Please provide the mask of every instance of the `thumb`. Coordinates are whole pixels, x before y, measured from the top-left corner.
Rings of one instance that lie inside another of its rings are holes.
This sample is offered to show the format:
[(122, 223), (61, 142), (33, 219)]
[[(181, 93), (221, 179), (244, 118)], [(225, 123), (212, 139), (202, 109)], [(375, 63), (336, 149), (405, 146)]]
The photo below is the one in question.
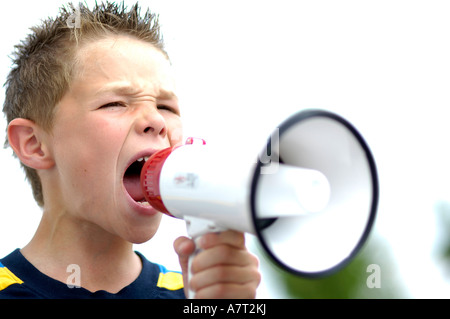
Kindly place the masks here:
[(189, 257), (195, 250), (195, 245), (194, 241), (186, 237), (182, 236), (180, 237), (179, 237), (175, 240), (173, 245), (176, 253), (177, 253), (182, 271), (183, 274), (184, 286), (187, 287), (187, 281), (189, 277), (188, 271), (188, 267)]

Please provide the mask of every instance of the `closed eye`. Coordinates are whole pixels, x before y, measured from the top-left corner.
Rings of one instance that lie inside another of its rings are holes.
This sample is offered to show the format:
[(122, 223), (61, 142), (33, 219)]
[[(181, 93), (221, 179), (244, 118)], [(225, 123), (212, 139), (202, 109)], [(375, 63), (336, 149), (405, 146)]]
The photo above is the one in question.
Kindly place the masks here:
[(111, 102), (101, 106), (100, 108), (117, 107), (123, 107), (127, 106), (125, 104), (121, 102), (115, 101), (116, 102)]
[(178, 114), (178, 113), (174, 108), (164, 105), (159, 105), (157, 106), (158, 110), (165, 110), (173, 113)]

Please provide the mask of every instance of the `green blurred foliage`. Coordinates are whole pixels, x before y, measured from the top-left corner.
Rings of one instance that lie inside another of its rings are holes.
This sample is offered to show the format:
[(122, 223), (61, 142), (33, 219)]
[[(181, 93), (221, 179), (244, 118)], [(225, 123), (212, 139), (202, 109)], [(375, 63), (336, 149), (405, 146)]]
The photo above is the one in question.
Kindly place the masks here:
[[(282, 269), (269, 260), (267, 256), (263, 257), (271, 264), (271, 270), (278, 281), (280, 286), (284, 288), (286, 293), (290, 298), (303, 299), (377, 299), (408, 298), (404, 284), (401, 281), (392, 257), (391, 258), (389, 244), (373, 234), (353, 260), (335, 273), (321, 278), (306, 278), (293, 275)], [(371, 275), (378, 271), (380, 287), (373, 287), (373, 277)], [(376, 265), (375, 271), (369, 265)]]
[(436, 220), (437, 226), (436, 242), (435, 249), (435, 254), (438, 261), (444, 269), (443, 270), (446, 276), (450, 277), (450, 202), (446, 201), (437, 201), (435, 205)]

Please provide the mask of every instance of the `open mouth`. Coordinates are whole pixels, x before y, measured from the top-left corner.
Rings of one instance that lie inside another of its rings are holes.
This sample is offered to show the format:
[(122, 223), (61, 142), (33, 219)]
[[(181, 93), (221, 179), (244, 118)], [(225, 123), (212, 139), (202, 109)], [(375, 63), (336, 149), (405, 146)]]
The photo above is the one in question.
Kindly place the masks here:
[(130, 165), (127, 169), (124, 174), (123, 181), (124, 186), (126, 190), (132, 199), (138, 203), (145, 206), (149, 206), (149, 204), (146, 200), (141, 186), (140, 179), (141, 171), (146, 161), (148, 160), (149, 156), (139, 158)]

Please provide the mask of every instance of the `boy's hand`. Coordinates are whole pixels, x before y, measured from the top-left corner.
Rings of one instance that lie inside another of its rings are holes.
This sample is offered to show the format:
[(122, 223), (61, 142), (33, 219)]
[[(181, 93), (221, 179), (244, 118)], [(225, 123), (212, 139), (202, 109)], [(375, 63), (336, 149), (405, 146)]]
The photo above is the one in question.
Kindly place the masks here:
[[(174, 245), (175, 250), (178, 255), (183, 274), (185, 289), (186, 293), (189, 284), (191, 289), (195, 292), (195, 298), (214, 299), (212, 298), (233, 299), (255, 298), (256, 294), (256, 289), (261, 281), (261, 276), (258, 270), (259, 260), (247, 250), (245, 244), (245, 239), (244, 234), (239, 232), (229, 230), (221, 233), (209, 233), (201, 237), (198, 244), (203, 249), (194, 259), (192, 263), (191, 275), (188, 276), (188, 264), (189, 256), (194, 252), (195, 246), (193, 241), (185, 237), (180, 237), (175, 240)], [(187, 282), (188, 277), (191, 280)]]

